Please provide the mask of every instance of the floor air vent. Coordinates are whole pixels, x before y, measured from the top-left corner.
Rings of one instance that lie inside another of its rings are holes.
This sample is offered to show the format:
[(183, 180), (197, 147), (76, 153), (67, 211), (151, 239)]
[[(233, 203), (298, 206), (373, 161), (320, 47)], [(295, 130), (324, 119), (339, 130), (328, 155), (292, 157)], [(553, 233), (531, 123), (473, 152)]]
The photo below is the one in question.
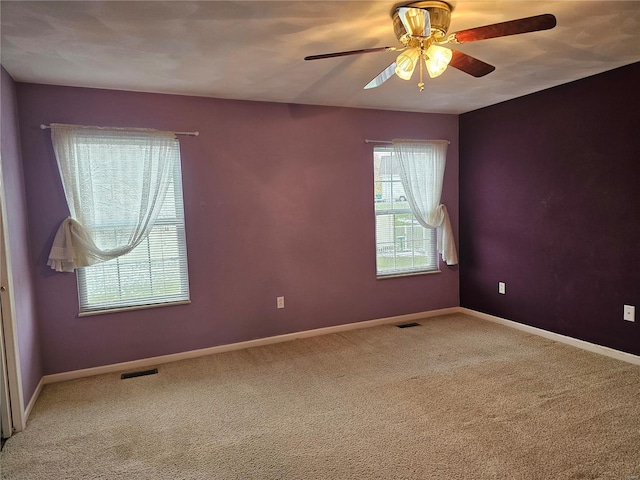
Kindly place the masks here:
[(410, 323), (395, 325), (399, 328), (406, 328), (419, 326), (421, 324), (414, 322)]
[(126, 379), (156, 374), (157, 374), (159, 369), (155, 368), (153, 369), (145, 370), (141, 371), (126, 373), (121, 374), (121, 379)]

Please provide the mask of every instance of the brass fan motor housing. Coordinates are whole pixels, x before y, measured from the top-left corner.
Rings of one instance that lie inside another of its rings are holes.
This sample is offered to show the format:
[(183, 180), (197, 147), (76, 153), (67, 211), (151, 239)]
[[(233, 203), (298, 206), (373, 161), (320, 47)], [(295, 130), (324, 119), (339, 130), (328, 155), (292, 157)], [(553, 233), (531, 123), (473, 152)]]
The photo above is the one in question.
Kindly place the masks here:
[[(450, 25), (451, 19), (451, 9), (450, 5), (442, 1), (417, 1), (404, 6), (409, 7), (424, 9), (429, 12), (431, 27), (431, 36), (436, 41), (442, 41), (445, 37)], [(397, 8), (392, 16), (394, 32), (399, 42), (408, 33), (398, 15)]]

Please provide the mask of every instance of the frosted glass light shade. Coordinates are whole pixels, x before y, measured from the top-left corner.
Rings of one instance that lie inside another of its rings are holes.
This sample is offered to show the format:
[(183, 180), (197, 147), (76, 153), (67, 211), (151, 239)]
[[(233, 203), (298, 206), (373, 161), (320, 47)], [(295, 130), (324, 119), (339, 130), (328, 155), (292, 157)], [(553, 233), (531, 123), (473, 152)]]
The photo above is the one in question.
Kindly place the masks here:
[(453, 52), (446, 48), (434, 45), (431, 45), (426, 52), (428, 58), (425, 61), (426, 66), (428, 73), (431, 78), (434, 78), (442, 74), (446, 69), (452, 58)]
[(401, 79), (406, 80), (410, 79), (415, 69), (418, 60), (420, 56), (420, 50), (417, 48), (411, 48), (399, 54), (396, 60), (396, 67), (395, 72)]
[[(407, 29), (407, 33), (418, 36), (427, 35), (425, 32), (425, 10), (416, 8), (404, 8), (403, 22)], [(427, 23), (430, 18), (427, 17)]]

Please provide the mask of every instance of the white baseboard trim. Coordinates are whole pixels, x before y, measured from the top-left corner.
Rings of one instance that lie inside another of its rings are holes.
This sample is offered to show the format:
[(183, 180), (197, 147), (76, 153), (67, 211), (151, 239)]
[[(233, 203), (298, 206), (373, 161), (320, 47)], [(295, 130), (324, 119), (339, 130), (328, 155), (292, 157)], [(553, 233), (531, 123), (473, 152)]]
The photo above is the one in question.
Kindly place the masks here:
[(432, 317), (458, 313), (459, 306), (430, 311), (408, 314), (334, 326), (298, 332), (223, 345), (178, 353), (113, 364), (90, 368), (53, 374), (44, 376), (40, 383), (47, 384), (104, 374), (139, 369), (172, 362), (225, 352), (280, 343), (305, 338), (395, 323), (406, 323)]
[(503, 325), (552, 340), (595, 353), (603, 355), (632, 364), (640, 366), (640, 356), (624, 352), (571, 337), (516, 322), (499, 317), (487, 314), (462, 307), (458, 307), (458, 312), (480, 319)]

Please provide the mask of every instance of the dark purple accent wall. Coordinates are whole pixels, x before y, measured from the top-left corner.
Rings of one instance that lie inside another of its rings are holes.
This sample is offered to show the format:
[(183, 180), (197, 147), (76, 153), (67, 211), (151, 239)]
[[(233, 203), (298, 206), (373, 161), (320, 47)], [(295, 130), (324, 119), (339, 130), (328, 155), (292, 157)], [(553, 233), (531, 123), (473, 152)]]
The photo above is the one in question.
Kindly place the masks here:
[[(640, 317), (633, 323), (623, 321), (623, 304), (631, 304), (640, 309), (640, 118), (640, 62), (631, 65), (504, 103), (460, 115), (460, 182), (461, 262), (460, 277), (462, 306), (634, 354), (640, 354)], [(498, 281), (506, 281), (506, 295), (498, 295)]]
[[(363, 139), (422, 138), (451, 139), (443, 193), (456, 236), (458, 231), (458, 116), (291, 105), (25, 84), (18, 85), (23, 153), (41, 327), (45, 374), (56, 373), (294, 332), (459, 305), (458, 270), (443, 265), (441, 274), (377, 280), (375, 270), (372, 146)], [(54, 273), (45, 264), (57, 226), (68, 214), (48, 131), (39, 129), (39, 125), (53, 122), (124, 127), (149, 127), (179, 131), (198, 130), (200, 137), (181, 137), (187, 238), (192, 304), (79, 318), (75, 274)], [(276, 310), (276, 296), (285, 296), (286, 309)]]
[(0, 67), (1, 81), (1, 138), (2, 180), (4, 187), (4, 199), (7, 213), (5, 219), (8, 235), (6, 239), (9, 249), (10, 274), (12, 278), (13, 294), (13, 313), (16, 326), (17, 343), (19, 355), (24, 407), (28, 404), (43, 374), (40, 346), (39, 331), (36, 313), (35, 298), (35, 285), (29, 248), (30, 242), (27, 217), (27, 209), (20, 146), (15, 82), (2, 66)]

